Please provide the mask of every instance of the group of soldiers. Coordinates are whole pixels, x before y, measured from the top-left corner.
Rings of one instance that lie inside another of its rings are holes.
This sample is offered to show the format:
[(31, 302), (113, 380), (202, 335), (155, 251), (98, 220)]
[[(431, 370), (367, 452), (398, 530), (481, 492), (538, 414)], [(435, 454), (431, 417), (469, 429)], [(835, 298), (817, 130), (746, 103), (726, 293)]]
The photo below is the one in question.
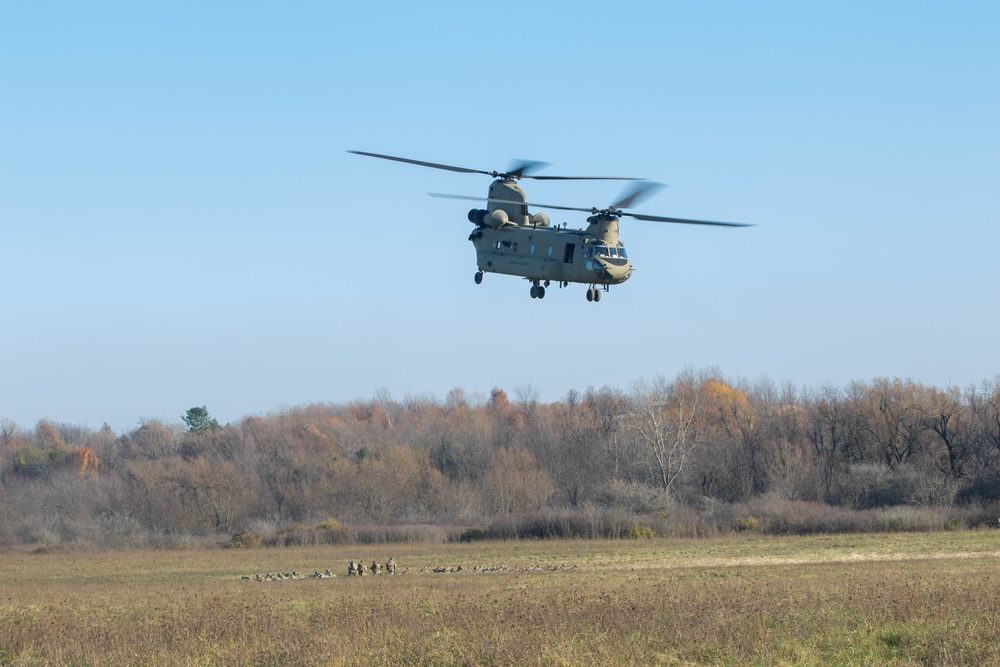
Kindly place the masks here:
[(373, 560), (369, 566), (363, 561), (351, 561), (348, 567), (348, 576), (363, 576), (370, 573), (377, 575), (381, 575), (384, 571), (391, 575), (395, 575), (397, 571), (397, 567), (395, 559), (390, 557), (384, 565)]

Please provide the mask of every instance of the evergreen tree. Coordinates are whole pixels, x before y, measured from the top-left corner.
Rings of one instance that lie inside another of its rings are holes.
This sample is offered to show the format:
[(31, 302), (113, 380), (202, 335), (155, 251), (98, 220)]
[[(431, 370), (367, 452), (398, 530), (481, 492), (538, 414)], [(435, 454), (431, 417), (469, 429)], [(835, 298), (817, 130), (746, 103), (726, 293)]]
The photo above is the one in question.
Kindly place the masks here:
[(218, 421), (210, 416), (205, 406), (190, 408), (182, 419), (188, 427), (190, 432), (198, 434), (204, 433), (215, 430), (220, 428)]

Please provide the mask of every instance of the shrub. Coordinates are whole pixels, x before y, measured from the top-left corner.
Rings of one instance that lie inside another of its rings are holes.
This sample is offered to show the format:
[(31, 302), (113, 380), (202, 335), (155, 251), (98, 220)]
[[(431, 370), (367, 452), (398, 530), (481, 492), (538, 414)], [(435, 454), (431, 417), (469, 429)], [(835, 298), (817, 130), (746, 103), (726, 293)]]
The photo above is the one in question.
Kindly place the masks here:
[(735, 532), (749, 532), (756, 533), (761, 532), (762, 523), (761, 520), (754, 516), (744, 516), (742, 517), (734, 517), (732, 521), (732, 530)]
[(231, 548), (252, 548), (259, 547), (262, 542), (262, 537), (258, 534), (243, 532), (234, 535), (228, 545)]
[(30, 553), (37, 554), (46, 554), (61, 553), (65, 552), (65, 548), (60, 545), (54, 545), (42, 544), (34, 548)]
[(405, 524), (403, 525), (389, 526), (377, 525), (353, 526), (351, 530), (350, 541), (359, 544), (415, 543), (425, 542), (436, 543), (444, 543), (455, 541), (455, 537), (449, 534), (449, 530), (442, 526), (423, 524)]
[(303, 524), (297, 524), (283, 531), (283, 536), (286, 546), (311, 546), (317, 544), (316, 535), (316, 530), (311, 526)]
[(315, 534), (316, 542), (324, 544), (333, 544), (345, 541), (346, 537), (342, 524), (338, 521), (334, 519), (328, 519), (319, 524), (316, 528)]
[(461, 542), (468, 542), (479, 541), (487, 539), (488, 535), (486, 530), (478, 528), (469, 528), (462, 533), (460, 539)]
[(319, 524), (318, 529), (329, 532), (336, 532), (341, 530), (342, 526), (340, 522), (334, 519), (329, 519)]
[(627, 532), (627, 537), (630, 539), (650, 539), (655, 537), (655, 531), (650, 527), (643, 525), (634, 525), (629, 528)]

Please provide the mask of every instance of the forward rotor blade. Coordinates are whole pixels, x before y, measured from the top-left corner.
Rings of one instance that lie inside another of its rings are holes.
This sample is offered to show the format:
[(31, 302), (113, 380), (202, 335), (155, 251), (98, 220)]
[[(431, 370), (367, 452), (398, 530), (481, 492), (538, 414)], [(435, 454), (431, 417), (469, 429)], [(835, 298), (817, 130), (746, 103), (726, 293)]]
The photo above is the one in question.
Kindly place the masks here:
[(536, 180), (610, 180), (633, 181), (639, 181), (644, 179), (642, 179), (631, 177), (589, 177), (567, 176), (524, 176), (524, 178), (530, 178)]
[(610, 206), (614, 209), (623, 209), (630, 208), (647, 199), (667, 186), (660, 183), (649, 181), (639, 181), (629, 188), (623, 193), (618, 201)]
[(465, 173), (475, 173), (487, 175), (494, 175), (494, 172), (490, 172), (454, 166), (435, 163), (405, 158), (352, 150), (348, 150), (347, 152), (354, 154), (401, 162), (456, 172)]
[(645, 221), (665, 222), (672, 223), (689, 224), (715, 226), (734, 227), (751, 227), (756, 225), (746, 223), (724, 222), (688, 219), (629, 213), (621, 213), (622, 216), (626, 216)]

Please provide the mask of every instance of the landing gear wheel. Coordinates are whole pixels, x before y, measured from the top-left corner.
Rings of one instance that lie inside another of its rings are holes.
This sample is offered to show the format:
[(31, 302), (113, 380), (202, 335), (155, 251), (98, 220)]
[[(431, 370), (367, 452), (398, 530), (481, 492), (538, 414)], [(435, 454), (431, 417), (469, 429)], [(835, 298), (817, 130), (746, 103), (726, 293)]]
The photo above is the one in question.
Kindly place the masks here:
[(544, 298), (545, 293), (545, 289), (538, 280), (533, 280), (531, 289), (530, 287), (530, 292), (531, 298), (535, 298), (540, 299)]
[(595, 292), (593, 288), (588, 288), (586, 296), (586, 297), (589, 303), (590, 302), (594, 301), (594, 298)]
[(478, 271), (475, 275), (474, 279), (476, 284), (481, 284), (483, 279), (483, 275), (484, 275), (482, 271)]
[(594, 302), (599, 302), (601, 299), (601, 291), (595, 288), (594, 293)]

